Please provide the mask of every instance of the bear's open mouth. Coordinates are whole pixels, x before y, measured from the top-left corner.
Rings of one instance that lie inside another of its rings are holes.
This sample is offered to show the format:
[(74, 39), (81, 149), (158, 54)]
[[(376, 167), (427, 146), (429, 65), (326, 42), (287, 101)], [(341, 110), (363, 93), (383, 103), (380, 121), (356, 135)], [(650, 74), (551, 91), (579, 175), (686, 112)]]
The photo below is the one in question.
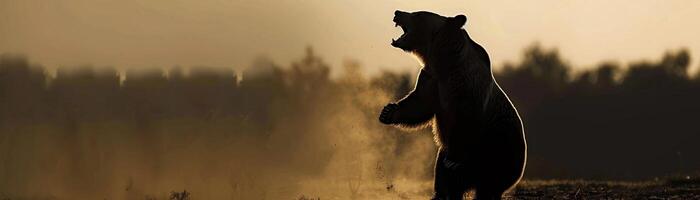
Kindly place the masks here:
[(396, 39), (392, 39), (391, 45), (395, 47), (403, 49), (405, 48), (403, 44), (405, 37), (408, 31), (407, 27), (403, 24), (396, 18), (394, 18), (395, 27), (400, 27), (403, 33), (397, 38)]
[(392, 39), (392, 44), (399, 40), (400, 40), (406, 35), (406, 31), (407, 32), (405, 27), (397, 22), (395, 22), (395, 27), (400, 27), (403, 32), (398, 38), (394, 39)]

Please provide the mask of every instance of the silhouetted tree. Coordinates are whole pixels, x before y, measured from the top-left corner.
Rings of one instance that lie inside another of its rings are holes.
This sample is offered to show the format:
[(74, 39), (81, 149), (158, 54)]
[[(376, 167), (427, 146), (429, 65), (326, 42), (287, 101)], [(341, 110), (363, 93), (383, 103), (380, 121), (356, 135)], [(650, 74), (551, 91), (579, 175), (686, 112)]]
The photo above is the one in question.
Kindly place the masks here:
[[(371, 147), (382, 150), (383, 169), (398, 171), (405, 167), (390, 161), (415, 147), (416, 141), (429, 140), (430, 134), (402, 134), (396, 130), (376, 123), (377, 112), (384, 102), (383, 98), (397, 100), (413, 88), (415, 76), (405, 73), (384, 72), (374, 77), (362, 76), (359, 62), (345, 62), (345, 73), (336, 80), (330, 77), (330, 67), (309, 47), (304, 56), (287, 68), (281, 66), (264, 57), (257, 58), (249, 68), (237, 74), (230, 68), (210, 68), (206, 67), (132, 70), (121, 73), (112, 68), (58, 68), (55, 77), (48, 77), (41, 68), (31, 65), (26, 58), (14, 56), (0, 56), (0, 152), (17, 152), (19, 135), (29, 132), (23, 130), (37, 127), (55, 134), (55, 143), (71, 147), (62, 149), (74, 156), (64, 156), (71, 164), (66, 164), (66, 168), (80, 173), (94, 166), (110, 165), (108, 157), (116, 151), (108, 149), (120, 141), (110, 140), (113, 135), (128, 136), (136, 152), (155, 152), (143, 160), (162, 160), (162, 153), (188, 147), (190, 142), (215, 133), (217, 138), (242, 137), (254, 142), (241, 155), (256, 153), (276, 158), (273, 164), (299, 170), (301, 174), (312, 175), (320, 172), (334, 152), (332, 145), (317, 145), (332, 134), (352, 132), (355, 125), (363, 124), (377, 131), (375, 139), (367, 142)], [(684, 49), (666, 52), (659, 60), (635, 62), (626, 66), (611, 62), (604, 62), (592, 69), (573, 74), (571, 67), (556, 50), (534, 45), (525, 50), (523, 61), (506, 64), (495, 76), (523, 116), (529, 147), (527, 178), (561, 178), (636, 179), (700, 170), (700, 146), (695, 144), (700, 138), (700, 132), (696, 125), (696, 113), (700, 113), (700, 75), (689, 76), (690, 53)], [(27, 177), (10, 171), (41, 164), (0, 153), (0, 191)], [(75, 188), (88, 187), (101, 172), (96, 171), (75, 175)], [(338, 114), (349, 109), (361, 116), (347, 121)], [(167, 137), (185, 138), (182, 143), (170, 146), (161, 141)], [(142, 170), (156, 174), (161, 166), (154, 164)], [(273, 165), (271, 161), (257, 161), (250, 168)], [(209, 141), (211, 148), (232, 145), (225, 142)], [(97, 126), (110, 127), (95, 131)], [(100, 139), (99, 134), (104, 134), (107, 139)], [(41, 135), (40, 130), (29, 134)]]

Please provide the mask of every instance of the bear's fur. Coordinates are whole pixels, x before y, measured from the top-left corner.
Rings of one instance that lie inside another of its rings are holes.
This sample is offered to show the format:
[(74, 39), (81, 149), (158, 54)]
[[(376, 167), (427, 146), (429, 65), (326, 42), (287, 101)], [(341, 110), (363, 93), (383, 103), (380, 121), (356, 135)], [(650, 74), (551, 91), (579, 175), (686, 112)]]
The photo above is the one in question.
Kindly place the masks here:
[(394, 22), (403, 29), (404, 33), (399, 39), (391, 41), (393, 46), (414, 54), (420, 58), (424, 66), (420, 72), (414, 90), (400, 101), (386, 105), (379, 116), (381, 123), (413, 128), (431, 125), (439, 148), (435, 166), (434, 199), (462, 199), (466, 191), (475, 190), (477, 199), (500, 199), (503, 193), (515, 185), (522, 176), (526, 160), (526, 143), (521, 120), (515, 108), (493, 77), (488, 55), (484, 48), (472, 40), (462, 27), (466, 22), (466, 16), (446, 17), (424, 11), (411, 13), (395, 11)]

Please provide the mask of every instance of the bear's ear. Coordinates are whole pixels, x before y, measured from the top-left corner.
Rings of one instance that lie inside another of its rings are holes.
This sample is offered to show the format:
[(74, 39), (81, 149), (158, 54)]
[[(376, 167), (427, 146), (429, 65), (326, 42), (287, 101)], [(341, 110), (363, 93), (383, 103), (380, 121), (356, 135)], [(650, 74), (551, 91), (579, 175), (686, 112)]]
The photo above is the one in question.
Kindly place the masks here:
[(462, 15), (456, 15), (458, 16), (448, 18), (447, 23), (448, 26), (453, 27), (458, 29), (461, 28), (465, 24), (467, 20), (466, 16)]

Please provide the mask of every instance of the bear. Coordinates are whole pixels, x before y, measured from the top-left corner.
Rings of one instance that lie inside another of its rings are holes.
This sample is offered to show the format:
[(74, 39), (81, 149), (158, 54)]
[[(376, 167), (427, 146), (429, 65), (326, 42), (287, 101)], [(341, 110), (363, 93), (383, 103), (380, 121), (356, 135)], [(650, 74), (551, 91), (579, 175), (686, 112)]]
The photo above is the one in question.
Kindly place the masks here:
[(405, 32), (397, 39), (392, 39), (391, 45), (418, 57), (422, 67), (418, 75), (415, 87), (408, 95), (396, 102), (387, 104), (380, 113), (379, 121), (384, 124), (411, 129), (416, 129), (431, 126), (438, 149), (434, 170), (434, 193), (432, 199), (447, 200), (463, 199), (465, 192), (474, 191), (476, 199), (501, 199), (503, 194), (517, 184), (523, 175), (527, 158), (527, 146), (522, 121), (514, 105), (494, 78), (489, 57), (485, 49), (474, 41), (463, 27), (467, 20), (466, 16), (447, 17), (425, 11), (407, 12), (396, 10), (392, 21)]

